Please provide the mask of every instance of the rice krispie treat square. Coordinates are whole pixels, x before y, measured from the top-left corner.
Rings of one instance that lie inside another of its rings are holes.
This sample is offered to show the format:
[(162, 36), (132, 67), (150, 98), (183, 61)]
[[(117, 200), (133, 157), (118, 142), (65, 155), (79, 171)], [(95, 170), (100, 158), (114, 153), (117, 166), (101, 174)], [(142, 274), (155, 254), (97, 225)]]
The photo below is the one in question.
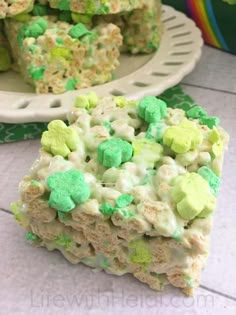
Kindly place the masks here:
[(157, 0), (150, 0), (145, 2), (141, 8), (115, 15), (105, 15), (95, 16), (93, 20), (97, 23), (101, 23), (103, 21), (113, 23), (120, 27), (123, 38), (123, 51), (127, 51), (133, 54), (142, 53), (151, 53), (155, 51), (159, 48), (162, 33), (161, 14), (161, 1)]
[(69, 6), (65, 6), (65, 3), (57, 0), (49, 0), (49, 5), (53, 8), (59, 9), (60, 15), (68, 18), (69, 13), (68, 9), (72, 11), (71, 15), (73, 20), (79, 22), (83, 22), (88, 26), (97, 25), (101, 23), (112, 23), (118, 26), (121, 30), (123, 38), (123, 46), (122, 51), (127, 51), (134, 54), (141, 53), (151, 53), (159, 48), (161, 33), (162, 33), (161, 16), (161, 0), (135, 1), (90, 1), (92, 2), (84, 1), (71, 1)]
[(27, 21), (21, 22), (11, 19), (5, 20), (5, 30), (10, 43), (14, 59), (18, 62), (21, 71), (26, 81), (34, 86), (37, 93), (62, 93), (66, 91), (82, 88), (104, 83), (112, 79), (113, 72), (118, 65), (119, 49), (122, 44), (122, 38), (119, 28), (112, 24), (101, 24), (91, 29), (87, 29), (85, 25), (81, 23), (75, 25), (60, 21), (54, 16), (46, 17), (35, 17), (23, 16)]
[(81, 262), (91, 267), (117, 275), (129, 273), (155, 290), (161, 290), (169, 283), (182, 289), (185, 294), (191, 295), (199, 284), (201, 271), (208, 255), (209, 247), (209, 239), (220, 181), (221, 168), (225, 149), (228, 141), (228, 134), (220, 127), (218, 118), (208, 116), (207, 112), (197, 105), (187, 110), (169, 108), (165, 102), (154, 97), (145, 97), (140, 101), (129, 101), (122, 97), (111, 97), (99, 98), (92, 92), (87, 95), (76, 97), (73, 109), (68, 115), (69, 126), (58, 120), (50, 122), (47, 131), (42, 134), (40, 155), (20, 184), (21, 199), (11, 206), (17, 221), (26, 231), (26, 239), (36, 246), (43, 246), (50, 250), (58, 249), (73, 265)]
[(51, 7), (61, 10), (68, 10), (74, 12), (85, 14), (93, 15), (110, 14), (114, 14), (119, 13), (125, 11), (130, 11), (142, 7), (145, 3), (149, 1), (141, 0), (48, 0)]

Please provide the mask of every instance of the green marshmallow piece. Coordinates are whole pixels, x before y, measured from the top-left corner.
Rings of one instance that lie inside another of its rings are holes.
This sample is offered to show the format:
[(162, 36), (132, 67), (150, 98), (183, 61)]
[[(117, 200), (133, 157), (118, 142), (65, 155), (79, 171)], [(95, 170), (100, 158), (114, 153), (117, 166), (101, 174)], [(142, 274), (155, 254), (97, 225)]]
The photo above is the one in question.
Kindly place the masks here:
[(31, 76), (33, 80), (37, 81), (43, 78), (44, 73), (45, 71), (45, 67), (36, 67), (32, 66), (28, 68), (28, 72), (30, 76)]
[(192, 118), (197, 119), (201, 117), (207, 116), (207, 112), (202, 108), (199, 106), (195, 106), (193, 107), (186, 112), (186, 114), (188, 118)]
[(66, 91), (71, 91), (76, 89), (76, 85), (78, 82), (78, 80), (74, 78), (72, 78), (68, 80), (66, 84), (66, 88), (65, 86)]
[(77, 205), (81, 204), (88, 200), (90, 196), (90, 189), (89, 185), (85, 182), (84, 175), (80, 172), (76, 170), (70, 170), (65, 172), (58, 172), (51, 175), (47, 178), (47, 185), (51, 191), (48, 203), (50, 207), (54, 208), (59, 211), (64, 212), (69, 212), (74, 209)]
[(161, 141), (164, 133), (164, 127), (166, 126), (162, 121), (158, 121), (160, 122), (154, 123), (149, 124), (148, 131), (147, 129), (146, 135), (146, 139), (152, 139), (158, 142)]
[(184, 175), (177, 178), (177, 182), (175, 187), (173, 189), (171, 194), (173, 199), (177, 206), (177, 211), (182, 218), (186, 220), (191, 220), (198, 216), (203, 218), (206, 217), (212, 213), (216, 205), (216, 201), (215, 197), (211, 194), (209, 185), (206, 180), (202, 178), (199, 174), (195, 173), (188, 173)]
[(56, 244), (62, 247), (63, 247), (68, 250), (71, 246), (73, 242), (73, 240), (69, 237), (66, 235), (60, 235), (60, 237), (59, 235), (55, 241)]
[(33, 233), (28, 231), (28, 233), (27, 231), (25, 238), (26, 236), (26, 240), (34, 242), (41, 240), (40, 239), (37, 235)]
[(123, 218), (126, 219), (130, 219), (135, 217), (136, 216), (135, 213), (134, 213), (128, 209), (123, 209), (119, 208), (115, 210), (118, 211), (121, 215), (122, 213)]
[(11, 65), (11, 59), (7, 49), (4, 47), (0, 47), (0, 72), (2, 71), (6, 71), (10, 69)]
[(129, 243), (128, 247), (131, 249), (133, 249), (133, 253), (130, 256), (130, 261), (144, 266), (145, 267), (147, 267), (152, 261), (152, 257), (151, 252), (149, 248), (146, 243), (142, 240), (137, 240)]
[(71, 0), (60, 0), (57, 6), (58, 9), (63, 10), (70, 10), (70, 4)]
[(110, 135), (114, 135), (114, 131), (111, 126), (111, 123), (107, 121), (102, 121), (101, 124), (103, 126), (107, 129)]
[(76, 99), (74, 105), (75, 107), (80, 108), (84, 108), (88, 110), (95, 108), (97, 106), (99, 99), (95, 92), (91, 92), (86, 95), (79, 95)]
[(68, 34), (73, 38), (78, 39), (79, 39), (84, 36), (86, 35), (90, 35), (91, 33), (85, 26), (84, 24), (80, 23), (78, 23), (78, 24), (74, 26), (70, 29)]
[(218, 192), (220, 184), (220, 178), (209, 168), (205, 166), (202, 167), (198, 169), (198, 174), (202, 176), (208, 183), (211, 188), (213, 195), (216, 196), (218, 195)]
[(155, 123), (159, 121), (164, 117), (166, 116), (167, 112), (167, 107), (166, 103), (162, 100), (152, 96), (147, 96), (142, 99), (138, 105), (138, 112), (139, 116), (147, 122), (150, 123)]
[(201, 144), (203, 140), (203, 136), (200, 130), (195, 124), (196, 123), (189, 121), (185, 120), (180, 124), (176, 126), (172, 126), (166, 129), (163, 136), (163, 143), (171, 148), (174, 152), (179, 154), (188, 152), (195, 149)]
[(76, 130), (70, 127), (67, 127), (65, 123), (64, 122), (59, 120), (55, 120), (55, 121), (50, 122), (48, 126), (48, 131), (45, 131), (42, 136), (41, 141), (42, 146), (44, 150), (54, 155), (60, 155), (64, 157), (67, 157), (70, 152), (75, 150), (77, 146), (79, 138), (78, 137)]
[(99, 163), (100, 163), (106, 167), (110, 168), (111, 167), (118, 167), (123, 163), (128, 161), (132, 159), (133, 150), (132, 146), (127, 142), (119, 138), (112, 138), (114, 139), (109, 139), (104, 141), (99, 145), (97, 150), (98, 158)]
[(205, 117), (206, 116), (202, 117), (199, 120), (200, 124), (205, 125), (207, 125), (210, 129), (214, 129), (212, 128), (215, 127), (219, 125), (220, 121), (221, 120), (217, 117), (207, 117), (209, 116)]
[(148, 139), (137, 139), (132, 142), (133, 149), (134, 151), (133, 158), (132, 160), (136, 163), (145, 163), (151, 168), (153, 168), (155, 163), (159, 161), (161, 157), (163, 152), (163, 148), (160, 144)]
[(100, 212), (105, 215), (111, 215), (117, 210), (108, 203), (106, 202), (102, 204), (99, 209)]
[(31, 37), (38, 38), (39, 36), (44, 34), (48, 26), (48, 24), (46, 20), (42, 18), (40, 18), (33, 22), (24, 29), (24, 38), (29, 37)]
[(131, 204), (134, 198), (132, 198), (134, 197), (128, 194), (123, 194), (117, 198), (116, 201), (116, 205), (118, 208), (122, 208), (127, 206)]
[(214, 156), (215, 157), (220, 156), (218, 155), (222, 154), (224, 148), (224, 144), (221, 138), (219, 131), (218, 132), (217, 128), (213, 127), (213, 129), (210, 134), (209, 139), (209, 140), (212, 144), (212, 152)]

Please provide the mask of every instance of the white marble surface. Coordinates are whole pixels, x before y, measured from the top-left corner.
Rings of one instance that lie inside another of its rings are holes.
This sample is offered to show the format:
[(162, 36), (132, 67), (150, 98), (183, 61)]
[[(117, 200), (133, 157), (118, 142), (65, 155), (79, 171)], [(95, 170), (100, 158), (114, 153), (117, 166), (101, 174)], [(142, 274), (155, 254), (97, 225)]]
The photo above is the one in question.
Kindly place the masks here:
[(204, 314), (217, 315), (236, 315), (236, 205), (234, 197), (235, 191), (236, 169), (236, 57), (205, 46), (202, 59), (195, 71), (184, 80), (183, 87), (197, 102), (207, 109), (210, 114), (219, 116), (222, 124), (231, 135), (229, 150), (226, 155), (221, 187), (212, 235), (211, 253), (206, 268), (203, 273), (201, 287), (197, 290), (195, 298), (186, 298), (177, 290), (171, 288), (160, 294), (149, 289), (130, 276), (116, 277), (101, 272), (96, 274), (88, 268), (81, 265), (74, 266), (69, 264), (57, 253), (49, 253), (43, 249), (35, 249), (25, 242), (23, 231), (15, 224), (12, 215), (8, 212), (10, 202), (17, 199), (17, 184), (26, 173), (38, 153), (39, 145), (39, 140), (0, 145), (0, 229), (1, 233), (0, 244), (2, 251), (0, 262), (0, 315), (17, 314), (59, 314), (105, 315), (110, 314), (141, 314), (157, 315), (161, 314), (192, 315)]

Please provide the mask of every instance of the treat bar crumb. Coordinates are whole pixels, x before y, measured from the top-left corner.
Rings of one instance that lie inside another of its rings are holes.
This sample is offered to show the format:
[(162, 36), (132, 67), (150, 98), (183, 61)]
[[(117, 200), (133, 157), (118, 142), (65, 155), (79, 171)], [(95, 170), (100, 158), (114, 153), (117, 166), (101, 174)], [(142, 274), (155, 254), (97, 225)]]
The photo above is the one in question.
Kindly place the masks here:
[(129, 273), (155, 290), (162, 290), (169, 283), (182, 289), (185, 294), (192, 295), (199, 284), (201, 272), (208, 255), (210, 231), (218, 193), (224, 152), (227, 147), (228, 135), (219, 125), (219, 119), (208, 115), (201, 107), (195, 106), (187, 110), (170, 108), (163, 100), (148, 96), (139, 101), (129, 101), (122, 97), (109, 97), (99, 98), (94, 92), (76, 97), (71, 111), (68, 115), (69, 126), (59, 120), (50, 122), (47, 131), (42, 134), (40, 155), (20, 184), (20, 199), (11, 206), (16, 220), (26, 231), (26, 239), (36, 246), (43, 246), (50, 250), (58, 249), (72, 264), (83, 263), (93, 268), (117, 275)]

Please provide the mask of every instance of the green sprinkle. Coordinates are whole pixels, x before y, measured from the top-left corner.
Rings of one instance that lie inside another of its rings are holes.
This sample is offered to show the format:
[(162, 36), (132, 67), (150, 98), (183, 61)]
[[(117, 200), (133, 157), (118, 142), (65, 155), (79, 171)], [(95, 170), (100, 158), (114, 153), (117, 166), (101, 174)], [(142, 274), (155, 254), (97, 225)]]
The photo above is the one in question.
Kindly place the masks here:
[(41, 240), (40, 239), (37, 235), (33, 233), (28, 231), (26, 234), (26, 240), (34, 242)]
[(30, 184), (31, 182), (31, 185), (39, 186), (39, 182), (35, 180), (31, 180)]
[(91, 33), (85, 26), (84, 24), (80, 23), (74, 26), (70, 29), (68, 34), (73, 38), (78, 39), (79, 39), (84, 36), (86, 35), (90, 35)]
[(129, 248), (134, 250), (130, 257), (130, 261), (144, 266), (145, 267), (146, 267), (151, 263), (152, 259), (151, 251), (150, 250), (147, 244), (142, 240), (138, 240), (130, 242), (128, 246)]
[(116, 202), (116, 206), (119, 208), (122, 208), (127, 206), (131, 204), (133, 200), (134, 199), (132, 195), (124, 194), (123, 194), (117, 198), (115, 204)]
[(181, 228), (179, 227), (177, 227), (173, 234), (170, 236), (178, 242), (182, 241), (181, 240)]
[(68, 80), (65, 87), (66, 91), (71, 91), (76, 89), (76, 85), (78, 82), (78, 80), (74, 78), (72, 78)]
[(188, 286), (192, 288), (193, 286), (193, 280), (190, 276), (186, 275), (184, 275), (184, 279)]
[(207, 116), (207, 112), (202, 108), (199, 106), (193, 106), (193, 107), (189, 109), (186, 113), (186, 115), (188, 118), (192, 118), (197, 119), (201, 117)]
[(104, 257), (100, 263), (100, 266), (105, 270), (109, 268), (110, 267), (110, 263), (108, 258), (106, 257)]
[(71, 0), (60, 0), (57, 6), (58, 9), (63, 10), (70, 10), (70, 4)]
[(198, 174), (202, 176), (208, 183), (211, 188), (213, 195), (216, 196), (218, 195), (218, 192), (220, 184), (220, 178), (209, 168), (205, 166), (202, 167), (198, 169)]
[(109, 122), (104, 121), (100, 123), (102, 124), (101, 125), (105, 127), (106, 127), (106, 128), (108, 131), (110, 135), (114, 135), (114, 131), (111, 126), (111, 123)]
[(111, 215), (117, 210), (108, 203), (106, 202), (102, 204), (99, 209), (102, 214), (107, 215)]
[(60, 235), (55, 241), (56, 244), (63, 247), (67, 250), (70, 248), (73, 242), (71, 238), (70, 238), (66, 235)]
[(143, 178), (140, 182), (140, 185), (145, 185), (149, 183), (153, 177), (154, 176), (155, 176), (157, 171), (154, 169), (149, 169)]
[(220, 119), (217, 117), (207, 117), (209, 116), (205, 117), (206, 116), (202, 117), (199, 120), (200, 124), (205, 125), (206, 125), (211, 129), (213, 129), (213, 127), (218, 126), (220, 122)]
[(29, 46), (29, 51), (32, 53), (34, 53), (37, 47), (37, 45), (33, 44)]
[(63, 43), (63, 42), (62, 38), (57, 38), (56, 41), (57, 44), (62, 45)]
[(128, 209), (115, 209), (120, 213), (121, 213), (124, 218), (127, 219), (134, 218), (136, 216), (133, 212)]
[(32, 78), (36, 81), (37, 81), (43, 78), (44, 73), (45, 71), (45, 67), (37, 67), (39, 68), (32, 66), (28, 69), (28, 72)]
[(58, 217), (59, 217), (61, 221), (67, 221), (68, 217), (67, 219), (67, 213), (60, 211), (58, 211)]
[(160, 122), (154, 123), (149, 124), (149, 125), (145, 138), (148, 139), (152, 140), (153, 139), (158, 142), (160, 142), (162, 139), (164, 132), (164, 127), (166, 126), (161, 120)]

